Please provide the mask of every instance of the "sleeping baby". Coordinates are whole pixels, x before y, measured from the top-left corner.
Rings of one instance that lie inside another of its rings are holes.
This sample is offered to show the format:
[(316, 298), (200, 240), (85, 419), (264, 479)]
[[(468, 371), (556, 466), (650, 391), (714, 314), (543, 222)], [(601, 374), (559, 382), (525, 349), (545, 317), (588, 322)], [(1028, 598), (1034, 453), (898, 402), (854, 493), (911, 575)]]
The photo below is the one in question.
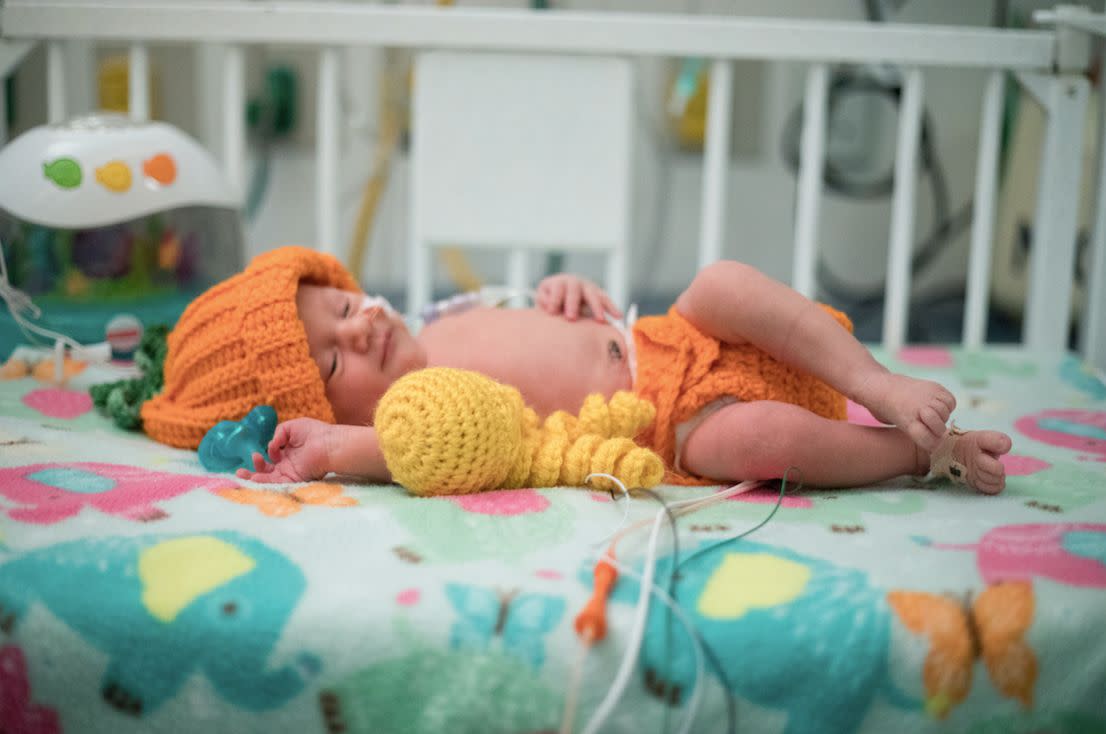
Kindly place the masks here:
[[(535, 309), (474, 308), (433, 321), (414, 336), (386, 304), (361, 292), (351, 274), (333, 257), (302, 247), (284, 247), (256, 257), (244, 271), (212, 287), (190, 304), (169, 336), (162, 392), (141, 406), (143, 429), (153, 438), (175, 446), (196, 448), (207, 430), (222, 420), (238, 420), (257, 404), (273, 405), (280, 421), (268, 450), (270, 462), (256, 453), (253, 472), (240, 468), (239, 476), (259, 482), (302, 482), (337, 473), (380, 482), (391, 480), (373, 425), (375, 407), (390, 385), (405, 374), (429, 366), (464, 367), (519, 389), (526, 404), (544, 416), (556, 410), (577, 411), (588, 395), (630, 390), (656, 406), (656, 420), (635, 439), (663, 457), (669, 483), (713, 484), (780, 477), (794, 467), (805, 484), (826, 487), (863, 485), (902, 475), (939, 475), (986, 493), (999, 493), (1006, 483), (1000, 457), (1011, 449), (1010, 437), (992, 430), (962, 431), (948, 424), (956, 399), (941, 385), (889, 372), (854, 338), (847, 317), (738, 262), (719, 262), (702, 269), (665, 315), (626, 320), (598, 285), (570, 274), (553, 275), (538, 284)], [(865, 407), (886, 427), (846, 423), (846, 397)]]

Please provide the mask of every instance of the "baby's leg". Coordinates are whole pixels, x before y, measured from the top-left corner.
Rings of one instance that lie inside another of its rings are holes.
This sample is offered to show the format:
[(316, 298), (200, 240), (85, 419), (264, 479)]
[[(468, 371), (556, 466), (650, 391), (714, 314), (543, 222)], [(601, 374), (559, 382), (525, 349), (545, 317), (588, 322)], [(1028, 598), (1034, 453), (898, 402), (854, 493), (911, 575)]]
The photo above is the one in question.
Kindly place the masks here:
[[(825, 419), (797, 406), (770, 401), (730, 404), (709, 416), (687, 436), (680, 464), (691, 473), (721, 481), (780, 478), (789, 467), (797, 468), (796, 479), (808, 485), (827, 487), (843, 487), (864, 485), (908, 474), (923, 475), (930, 470), (930, 456), (901, 431)], [(960, 435), (950, 448), (957, 461), (972, 468), (964, 478), (969, 486), (990, 493), (1001, 491), (1004, 485), (1004, 469), (997, 457), (1009, 450), (1009, 439), (999, 432), (979, 431)]]
[(699, 329), (723, 341), (740, 344), (750, 342), (775, 358), (814, 375), (851, 399), (869, 409), (877, 418), (906, 432), (919, 446), (928, 451), (934, 450), (945, 431), (945, 425), (955, 405), (955, 397), (941, 385), (892, 373), (877, 362), (863, 345), (821, 308), (792, 289), (746, 265), (734, 262), (718, 262), (702, 270), (676, 303), (677, 309)]

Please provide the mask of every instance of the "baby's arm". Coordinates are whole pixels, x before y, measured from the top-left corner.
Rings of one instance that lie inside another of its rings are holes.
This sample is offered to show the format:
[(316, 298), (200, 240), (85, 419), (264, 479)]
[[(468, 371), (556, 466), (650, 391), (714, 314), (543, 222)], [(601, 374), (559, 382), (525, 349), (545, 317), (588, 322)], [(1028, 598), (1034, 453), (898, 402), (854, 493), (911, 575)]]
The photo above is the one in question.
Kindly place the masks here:
[(367, 426), (333, 425), (305, 417), (280, 423), (267, 450), (273, 463), (266, 463), (259, 453), (254, 455), (255, 472), (239, 469), (237, 475), (242, 478), (264, 483), (280, 483), (309, 481), (322, 478), (331, 472), (376, 482), (390, 482), (391, 478), (386, 466), (374, 428)]

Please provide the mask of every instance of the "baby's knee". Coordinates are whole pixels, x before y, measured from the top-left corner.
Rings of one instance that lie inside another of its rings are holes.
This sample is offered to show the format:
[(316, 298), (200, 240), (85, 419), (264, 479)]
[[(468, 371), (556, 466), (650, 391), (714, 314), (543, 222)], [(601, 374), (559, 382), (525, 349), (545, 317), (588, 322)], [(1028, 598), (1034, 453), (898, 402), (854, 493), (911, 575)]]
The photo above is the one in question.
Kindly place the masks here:
[(687, 289), (681, 294), (676, 303), (676, 307), (681, 313), (690, 318), (697, 314), (714, 307), (724, 299), (740, 295), (742, 283), (760, 274), (755, 268), (747, 264), (735, 261), (723, 260), (710, 264), (699, 271)]

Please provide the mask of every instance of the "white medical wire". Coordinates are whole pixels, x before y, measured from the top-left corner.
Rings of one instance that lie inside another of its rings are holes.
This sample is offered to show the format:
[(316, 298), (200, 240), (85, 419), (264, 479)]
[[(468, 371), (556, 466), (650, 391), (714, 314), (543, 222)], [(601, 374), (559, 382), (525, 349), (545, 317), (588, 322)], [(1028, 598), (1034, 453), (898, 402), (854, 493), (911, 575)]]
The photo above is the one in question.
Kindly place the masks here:
[[(701, 698), (700, 689), (705, 677), (704, 657), (701, 639), (698, 632), (677, 601), (665, 589), (653, 583), (651, 587), (652, 592), (673, 611), (692, 641), (696, 657), (696, 672), (692, 697), (689, 701), (689, 712), (680, 730), (682, 734), (688, 733), (694, 721)], [(560, 734), (570, 734), (574, 718), (583, 669), (583, 658), (587, 655), (588, 646), (582, 646), (566, 703)], [(621, 575), (642, 582), (642, 575), (609, 557), (606, 561)]]
[[(688, 712), (680, 729), (680, 734), (688, 734), (697, 714), (698, 707), (701, 702), (701, 692), (705, 679), (705, 672), (704, 655), (701, 638), (697, 630), (679, 603), (664, 589), (656, 584), (652, 584), (651, 591), (673, 611), (692, 640), (696, 659), (696, 672), (693, 691), (688, 704)], [(643, 583), (641, 574), (612, 559), (607, 560), (620, 574)]]
[(591, 544), (592, 548), (606, 544), (612, 537), (621, 532), (623, 528), (629, 520), (629, 505), (630, 495), (624, 483), (616, 477), (610, 474), (597, 472), (589, 474), (584, 479), (585, 483), (589, 482), (593, 477), (601, 477), (606, 478), (614, 482), (618, 487), (622, 493), (624, 501), (623, 507), (624, 509), (622, 520), (617, 527), (601, 539)]
[(657, 513), (649, 538), (647, 555), (643, 567), (644, 571), (640, 584), (641, 589), (630, 634), (629, 644), (611, 687), (598, 708), (593, 714), (584, 730), (584, 734), (595, 734), (609, 716), (625, 689), (635, 666), (644, 635), (644, 630), (648, 612), (648, 603), (655, 573), (655, 566), (653, 562), (659, 537), (659, 531), (666, 513), (663, 509)]
[[(655, 517), (643, 565), (645, 572), (643, 576), (631, 575), (639, 578), (641, 587), (629, 643), (613, 683), (604, 699), (589, 721), (583, 734), (595, 734), (610, 715), (629, 682), (643, 640), (645, 624), (648, 614), (650, 590), (655, 587), (653, 580), (660, 526), (668, 511), (677, 509), (676, 516), (690, 513), (760, 486), (760, 482), (749, 480), (702, 498), (696, 498), (674, 502), (659, 510)], [(687, 732), (694, 717), (693, 710), (689, 708), (689, 716), (682, 731)], [(693, 631), (691, 637), (696, 641), (700, 666), (702, 651)], [(621, 574), (620, 566), (611, 557), (605, 558)], [(697, 702), (700, 686), (698, 682), (692, 696)], [(622, 534), (641, 526), (648, 520), (629, 527)]]
[(573, 667), (573, 671), (565, 701), (564, 711), (559, 734), (571, 734), (576, 712), (580, 689), (582, 685), (583, 669), (589, 646), (585, 644), (580, 646), (578, 656)]

